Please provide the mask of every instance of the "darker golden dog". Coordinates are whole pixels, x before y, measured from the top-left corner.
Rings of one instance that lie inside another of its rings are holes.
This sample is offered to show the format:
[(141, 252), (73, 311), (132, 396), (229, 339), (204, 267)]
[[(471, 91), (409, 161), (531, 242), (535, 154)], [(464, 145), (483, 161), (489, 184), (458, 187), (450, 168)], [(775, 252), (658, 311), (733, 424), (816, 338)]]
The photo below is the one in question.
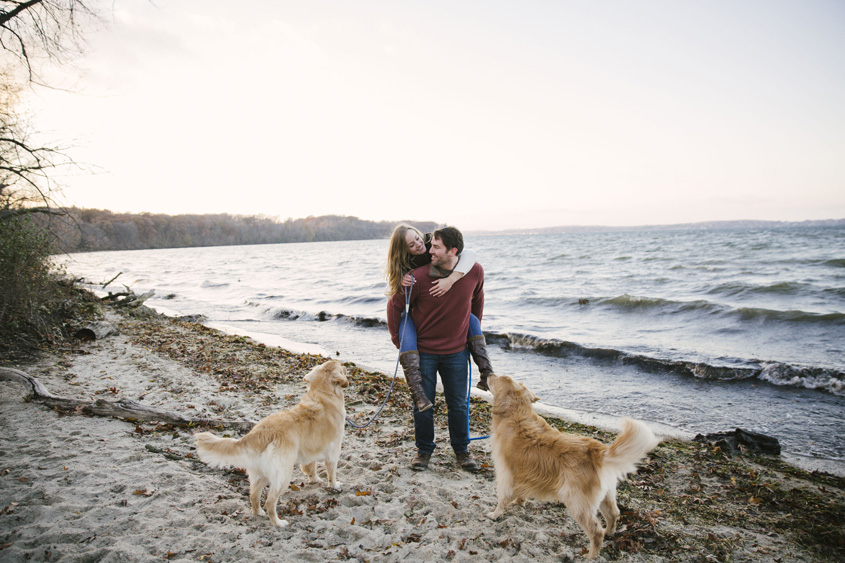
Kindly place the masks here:
[[(614, 534), (619, 512), (616, 502), (616, 486), (619, 479), (636, 470), (636, 466), (659, 442), (643, 422), (625, 418), (622, 432), (612, 444), (606, 445), (594, 439), (559, 432), (533, 411), (532, 403), (538, 399), (529, 389), (507, 376), (491, 376), (487, 382), (493, 395), (492, 454), (496, 474), (498, 505), (487, 517), (498, 519), (511, 502), (521, 503), (528, 499), (562, 502), (590, 539), (588, 558), (598, 557), (605, 534)], [(608, 525), (603, 529), (596, 517), (599, 510)]]
[(196, 435), (197, 450), (200, 459), (209, 465), (218, 468), (230, 465), (246, 469), (250, 483), (250, 500), (253, 513), (262, 516), (266, 513), (259, 506), (262, 490), (269, 485), (264, 507), (273, 526), (285, 527), (288, 521), (278, 519), (276, 506), (278, 498), (289, 486), (295, 464), (299, 464), (311, 482), (319, 482), (316, 472), (316, 461), (324, 461), (330, 488), (338, 489), (340, 484), (336, 480), (336, 469), (340, 454), (345, 425), (345, 403), (342, 389), (348, 386), (346, 371), (341, 363), (333, 360), (314, 368), (304, 379), (310, 386), (298, 405), (289, 410), (277, 412), (264, 418), (246, 435), (239, 440), (218, 437), (208, 431)]

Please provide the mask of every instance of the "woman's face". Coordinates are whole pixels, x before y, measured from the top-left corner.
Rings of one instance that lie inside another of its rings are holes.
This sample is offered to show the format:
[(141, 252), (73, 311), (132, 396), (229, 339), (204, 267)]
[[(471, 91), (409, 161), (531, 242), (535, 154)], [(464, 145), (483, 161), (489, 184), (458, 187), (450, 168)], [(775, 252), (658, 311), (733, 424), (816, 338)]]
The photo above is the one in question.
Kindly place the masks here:
[(423, 240), (414, 230), (408, 230), (405, 235), (405, 239), (409, 252), (413, 255), (420, 255), (426, 253), (426, 248)]

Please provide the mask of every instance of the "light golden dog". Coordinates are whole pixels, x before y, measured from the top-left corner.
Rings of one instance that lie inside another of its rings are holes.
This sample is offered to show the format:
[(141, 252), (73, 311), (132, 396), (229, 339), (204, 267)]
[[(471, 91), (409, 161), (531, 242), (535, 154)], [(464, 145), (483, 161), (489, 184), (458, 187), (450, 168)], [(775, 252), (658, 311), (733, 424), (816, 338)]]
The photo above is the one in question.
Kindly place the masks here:
[(278, 498), (289, 487), (294, 467), (298, 463), (311, 482), (319, 482), (316, 472), (316, 461), (324, 461), (330, 488), (338, 489), (340, 485), (336, 480), (336, 470), (344, 434), (345, 406), (342, 389), (348, 386), (345, 368), (340, 362), (333, 360), (314, 368), (304, 379), (310, 386), (298, 405), (289, 410), (277, 412), (261, 420), (249, 433), (238, 440), (218, 437), (209, 432), (199, 433), (195, 436), (199, 458), (212, 467), (221, 468), (229, 465), (246, 469), (250, 483), (250, 500), (253, 513), (260, 516), (266, 515), (260, 504), (261, 492), (269, 485), (264, 507), (273, 525), (283, 527), (288, 525), (287, 521), (278, 519), (276, 506)]
[(625, 419), (622, 432), (610, 446), (590, 438), (570, 435), (556, 430), (533, 411), (532, 403), (538, 399), (529, 389), (507, 376), (493, 376), (487, 381), (494, 398), (491, 442), (497, 485), (498, 505), (487, 517), (497, 520), (511, 502), (522, 503), (528, 499), (562, 502), (590, 539), (588, 558), (592, 559), (598, 556), (605, 533), (596, 516), (600, 509), (607, 525), (606, 534), (614, 534), (619, 512), (616, 502), (616, 486), (619, 479), (636, 470), (636, 466), (659, 442), (647, 426), (633, 419)]

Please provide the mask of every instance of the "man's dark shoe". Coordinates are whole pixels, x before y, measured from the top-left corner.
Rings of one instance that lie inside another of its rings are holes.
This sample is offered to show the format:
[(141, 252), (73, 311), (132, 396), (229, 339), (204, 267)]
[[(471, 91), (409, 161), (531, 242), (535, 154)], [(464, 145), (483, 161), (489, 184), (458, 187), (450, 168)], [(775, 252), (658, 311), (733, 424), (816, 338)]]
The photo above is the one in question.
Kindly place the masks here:
[(411, 466), (412, 470), (417, 471), (423, 471), (427, 469), (430, 460), (431, 454), (423, 454), (418, 452), (415, 457), (412, 461)]
[(473, 460), (468, 452), (463, 452), (461, 453), (456, 453), (456, 460), (459, 465), (463, 470), (471, 472), (475, 472), (478, 468), (477, 463)]

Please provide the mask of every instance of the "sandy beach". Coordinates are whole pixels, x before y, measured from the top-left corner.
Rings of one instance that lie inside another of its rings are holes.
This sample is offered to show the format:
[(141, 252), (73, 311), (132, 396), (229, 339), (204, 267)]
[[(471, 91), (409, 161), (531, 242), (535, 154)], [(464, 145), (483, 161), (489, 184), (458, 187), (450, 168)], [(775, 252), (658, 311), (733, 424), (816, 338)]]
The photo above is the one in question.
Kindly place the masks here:
[[(54, 410), (28, 398), (25, 386), (9, 380), (0, 383), (0, 561), (326, 561), (333, 560), (384, 561), (480, 560), (545, 561), (582, 560), (588, 541), (562, 505), (534, 502), (512, 508), (496, 523), (483, 516), (495, 506), (495, 480), (487, 440), (474, 441), (470, 448), (482, 468), (475, 474), (459, 470), (449, 447), (442, 396), (437, 401), (438, 446), (429, 472), (412, 472), (408, 466), (414, 452), (409, 396), (401, 379), (381, 415), (366, 429), (347, 428), (339, 470), (340, 492), (309, 484), (298, 469), (291, 489), (280, 499), (279, 513), (291, 526), (277, 529), (248, 510), (248, 480), (240, 470), (212, 470), (196, 459), (192, 435), (199, 430), (185, 425), (145, 423)], [(619, 487), (620, 532), (606, 539), (599, 561), (839, 561), (845, 557), (845, 480), (839, 475), (801, 470), (776, 457), (727, 454), (712, 446), (665, 435), (665, 440), (636, 474)], [(36, 378), (54, 395), (85, 400), (125, 398), (192, 417), (254, 421), (297, 402), (306, 389), (301, 377), (326, 358), (268, 347), (195, 324), (163, 317), (136, 318), (108, 310), (107, 319), (119, 328), (120, 334), (53, 350), (34, 363), (9, 366)], [(391, 379), (348, 365), (352, 384), (346, 391), (347, 415), (363, 425), (382, 404)], [(473, 398), (471, 435), (484, 436), (489, 428), (489, 404)], [(557, 427), (611, 441), (614, 434), (593, 427), (555, 419)], [(216, 429), (221, 435), (240, 436), (240, 430)]]

